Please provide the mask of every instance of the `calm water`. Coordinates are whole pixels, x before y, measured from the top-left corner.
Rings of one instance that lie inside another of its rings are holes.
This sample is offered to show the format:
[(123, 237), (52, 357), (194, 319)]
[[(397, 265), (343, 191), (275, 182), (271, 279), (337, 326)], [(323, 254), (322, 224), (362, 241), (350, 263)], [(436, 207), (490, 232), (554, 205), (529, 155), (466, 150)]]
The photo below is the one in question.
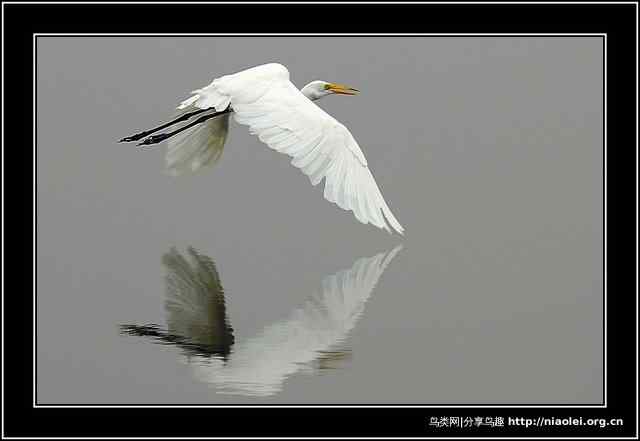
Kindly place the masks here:
[[(48, 38), (38, 39), (37, 399), (40, 404), (218, 404), (321, 403), (352, 404), (599, 403), (602, 398), (602, 52), (599, 38), (295, 38)], [(383, 194), (407, 233), (393, 236), (362, 224), (329, 202), (284, 157), (263, 146), (234, 122), (221, 162), (204, 173), (175, 179), (163, 173), (164, 147), (142, 151), (114, 140), (167, 119), (176, 103), (217, 76), (271, 60), (287, 64), (298, 87), (315, 78), (350, 84), (363, 92), (359, 97), (328, 97), (319, 104), (349, 127), (361, 146)]]

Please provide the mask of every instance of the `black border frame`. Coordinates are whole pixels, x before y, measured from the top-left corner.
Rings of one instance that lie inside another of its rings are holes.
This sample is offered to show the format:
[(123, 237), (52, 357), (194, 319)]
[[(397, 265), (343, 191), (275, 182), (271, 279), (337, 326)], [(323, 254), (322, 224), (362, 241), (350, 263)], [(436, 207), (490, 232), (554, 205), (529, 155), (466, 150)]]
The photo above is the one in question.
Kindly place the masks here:
[[(607, 158), (607, 325), (607, 408), (556, 406), (552, 408), (475, 407), (455, 408), (327, 408), (264, 408), (190, 408), (184, 407), (104, 408), (33, 407), (32, 358), (32, 298), (23, 281), (32, 279), (32, 269), (23, 263), (33, 260), (32, 233), (6, 235), (5, 248), (12, 258), (3, 269), (9, 280), (20, 280), (20, 296), (3, 284), (3, 300), (12, 314), (3, 314), (3, 420), (3, 435), (11, 437), (32, 436), (91, 436), (204, 437), (241, 436), (260, 437), (273, 436), (458, 437), (553, 436), (637, 437), (637, 249), (630, 238), (637, 244), (637, 54), (637, 3), (604, 4), (345, 4), (341, 5), (261, 4), (50, 4), (3, 3), (3, 71), (4, 75), (3, 154), (15, 156), (2, 171), (17, 174), (13, 179), (8, 177), (2, 182), (17, 183), (18, 178), (27, 182), (2, 195), (15, 205), (5, 218), (5, 231), (31, 230), (33, 210), (32, 184), (23, 167), (32, 174), (32, 126), (33, 44), (33, 33), (160, 33), (164, 30), (189, 33), (195, 28), (205, 29), (212, 10), (227, 17), (239, 12), (245, 15), (270, 18), (239, 29), (236, 21), (216, 25), (216, 33), (274, 33), (275, 22), (281, 24), (285, 33), (421, 33), (598, 33), (607, 34)], [(489, 416), (527, 416), (603, 418), (624, 418), (624, 425), (604, 428), (581, 426), (530, 428), (511, 426), (502, 428), (440, 429), (428, 426), (428, 417), (452, 415)], [(336, 20), (328, 24), (321, 13), (309, 13), (309, 9), (341, 8)], [(299, 16), (302, 9), (311, 20), (294, 26), (286, 18)], [(249, 424), (233, 425), (231, 416), (242, 418)], [(184, 420), (201, 419), (203, 423), (186, 427)], [(363, 17), (365, 9), (368, 18), (355, 22), (348, 17)], [(176, 12), (190, 19), (176, 22)], [(31, 422), (20, 427), (19, 420)]]

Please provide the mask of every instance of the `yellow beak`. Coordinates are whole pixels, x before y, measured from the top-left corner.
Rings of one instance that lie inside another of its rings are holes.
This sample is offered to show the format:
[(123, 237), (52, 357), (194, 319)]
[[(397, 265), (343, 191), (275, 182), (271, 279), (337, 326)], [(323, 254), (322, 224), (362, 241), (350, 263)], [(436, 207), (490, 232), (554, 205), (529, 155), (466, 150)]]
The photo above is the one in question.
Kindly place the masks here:
[(360, 92), (358, 90), (342, 84), (334, 83), (330, 83), (327, 85), (327, 89), (334, 93), (338, 94), (347, 95), (355, 95)]

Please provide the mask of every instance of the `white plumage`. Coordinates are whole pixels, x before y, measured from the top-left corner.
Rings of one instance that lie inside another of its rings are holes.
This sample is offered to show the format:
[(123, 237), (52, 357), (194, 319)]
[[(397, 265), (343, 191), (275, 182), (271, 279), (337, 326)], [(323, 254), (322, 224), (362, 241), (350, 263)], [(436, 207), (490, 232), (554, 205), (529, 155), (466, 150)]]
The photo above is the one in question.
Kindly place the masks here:
[[(167, 171), (172, 175), (176, 176), (198, 171), (207, 166), (215, 164), (221, 157), (228, 134), (229, 113), (212, 119), (178, 134), (168, 140), (168, 148), (165, 158)], [(181, 115), (187, 111), (181, 111)]]
[[(339, 84), (313, 80), (299, 91), (289, 80), (289, 71), (282, 64), (270, 63), (218, 78), (205, 87), (192, 91), (193, 95), (178, 105), (179, 114), (176, 119), (153, 129), (123, 138), (120, 142), (136, 141), (148, 137), (137, 145), (157, 144), (168, 138), (169, 144), (166, 159), (168, 171), (174, 175), (198, 171), (206, 165), (214, 164), (222, 154), (229, 127), (229, 114), (233, 113), (237, 122), (249, 126), (249, 131), (274, 150), (292, 157), (291, 163), (307, 175), (314, 186), (325, 180), (324, 197), (345, 210), (351, 210), (358, 220), (364, 224), (370, 223), (391, 233), (392, 229), (403, 235), (404, 230), (383, 198), (360, 147), (347, 128), (312, 102), (325, 96), (334, 94), (355, 95), (359, 90)], [(148, 136), (153, 133), (195, 116), (201, 116), (171, 133)]]
[[(389, 232), (393, 229), (402, 235), (404, 230), (385, 201), (369, 168), (364, 154), (348, 129), (312, 102), (331, 93), (354, 95), (356, 90), (338, 84), (315, 80), (299, 91), (289, 80), (289, 71), (281, 64), (269, 63), (215, 79), (208, 86), (192, 91), (193, 95), (177, 107), (183, 113), (199, 109), (214, 109), (219, 112), (230, 107), (237, 122), (249, 127), (249, 131), (274, 150), (292, 157), (291, 163), (307, 175), (314, 186), (325, 180), (324, 197), (343, 209), (352, 211), (357, 219), (364, 224), (370, 223)], [(222, 153), (228, 130), (228, 114), (223, 114), (181, 133), (175, 138), (169, 138), (169, 147), (166, 158), (168, 170), (173, 174), (195, 171), (206, 165), (215, 163)]]

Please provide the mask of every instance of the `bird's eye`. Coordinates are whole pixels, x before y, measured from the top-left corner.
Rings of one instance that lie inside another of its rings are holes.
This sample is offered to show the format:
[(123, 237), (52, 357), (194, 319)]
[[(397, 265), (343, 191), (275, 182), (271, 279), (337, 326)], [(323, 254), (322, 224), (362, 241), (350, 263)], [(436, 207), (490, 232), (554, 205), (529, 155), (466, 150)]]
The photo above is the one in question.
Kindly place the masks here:
[(330, 84), (325, 84), (324, 87), (325, 90), (329, 90), (331, 86)]

